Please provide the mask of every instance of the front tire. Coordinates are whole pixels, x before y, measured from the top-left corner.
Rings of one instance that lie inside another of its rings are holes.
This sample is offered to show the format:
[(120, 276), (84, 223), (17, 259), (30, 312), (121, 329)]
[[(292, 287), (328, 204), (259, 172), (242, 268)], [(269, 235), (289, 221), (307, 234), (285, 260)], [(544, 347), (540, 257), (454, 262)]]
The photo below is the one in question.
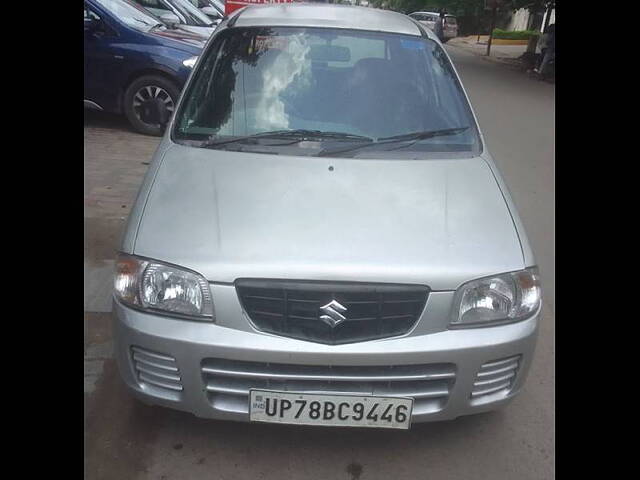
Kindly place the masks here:
[(179, 89), (173, 82), (166, 78), (158, 75), (147, 75), (134, 80), (128, 87), (125, 92), (123, 101), (124, 112), (131, 125), (137, 131), (143, 134), (155, 136), (162, 136), (164, 129), (159, 123), (154, 123), (149, 120), (145, 113), (146, 102), (150, 102), (156, 99), (160, 99), (169, 113), (169, 117), (174, 112), (179, 96)]

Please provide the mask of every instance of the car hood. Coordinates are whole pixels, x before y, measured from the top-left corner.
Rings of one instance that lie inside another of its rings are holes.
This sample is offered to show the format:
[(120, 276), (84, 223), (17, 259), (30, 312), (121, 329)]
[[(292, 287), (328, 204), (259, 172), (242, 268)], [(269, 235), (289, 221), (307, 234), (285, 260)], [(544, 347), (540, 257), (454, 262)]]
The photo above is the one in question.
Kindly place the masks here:
[(452, 290), (472, 278), (524, 268), (523, 254), (510, 212), (491, 170), (483, 158), (428, 160), (385, 160), (282, 156), (195, 148), (175, 144), (166, 151), (146, 200), (133, 249), (135, 254), (187, 267), (199, 272), (212, 282), (232, 282), (239, 278), (265, 278), (412, 283), (428, 285), (434, 290)]
[(155, 30), (148, 34), (152, 36), (163, 43), (188, 52), (198, 54), (204, 47), (209, 36), (206, 36), (180, 28), (175, 29)]

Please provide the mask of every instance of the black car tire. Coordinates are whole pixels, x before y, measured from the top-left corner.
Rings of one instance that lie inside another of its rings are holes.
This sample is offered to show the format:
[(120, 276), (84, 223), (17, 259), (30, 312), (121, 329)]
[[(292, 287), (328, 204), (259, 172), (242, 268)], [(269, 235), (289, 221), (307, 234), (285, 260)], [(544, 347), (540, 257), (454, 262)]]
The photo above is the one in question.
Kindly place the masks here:
[(441, 41), (442, 44), (446, 44), (450, 39), (451, 38), (442, 38)]
[[(123, 100), (123, 107), (125, 115), (134, 129), (143, 134), (154, 136), (160, 136), (164, 133), (164, 128), (158, 124), (155, 125), (144, 122), (136, 111), (134, 104), (136, 94), (141, 91), (148, 92), (147, 87), (152, 91), (158, 91), (158, 89), (167, 93), (173, 106), (175, 106), (179, 97), (180, 90), (171, 80), (159, 75), (147, 75), (138, 78), (129, 85), (125, 92)], [(169, 117), (174, 112), (170, 111)]]

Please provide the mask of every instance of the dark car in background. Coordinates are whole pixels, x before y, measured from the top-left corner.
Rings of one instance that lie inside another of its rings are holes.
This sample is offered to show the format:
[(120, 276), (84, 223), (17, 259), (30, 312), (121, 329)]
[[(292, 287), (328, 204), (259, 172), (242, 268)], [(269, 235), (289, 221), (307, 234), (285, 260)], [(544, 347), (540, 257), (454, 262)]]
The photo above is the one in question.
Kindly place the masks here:
[(181, 90), (208, 38), (179, 28), (169, 28), (150, 12), (128, 0), (84, 0), (84, 107), (116, 113), (123, 113), (137, 132), (152, 135), (161, 135), (163, 129), (158, 118), (158, 111), (172, 115)]
[(215, 20), (211, 18), (194, 5), (188, 0), (132, 0), (136, 3), (143, 7), (157, 17), (164, 23), (171, 26), (178, 26), (182, 29), (203, 35), (210, 36), (219, 22), (221, 21), (223, 15), (219, 15)]

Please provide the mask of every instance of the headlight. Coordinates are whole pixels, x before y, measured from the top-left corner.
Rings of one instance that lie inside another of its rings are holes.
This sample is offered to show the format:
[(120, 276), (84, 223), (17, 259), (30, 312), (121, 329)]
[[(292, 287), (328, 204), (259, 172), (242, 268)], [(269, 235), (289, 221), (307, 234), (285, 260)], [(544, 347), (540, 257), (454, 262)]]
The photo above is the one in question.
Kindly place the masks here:
[(214, 311), (211, 293), (207, 281), (197, 273), (171, 265), (143, 259), (128, 255), (120, 254), (117, 260), (114, 284), (115, 293), (118, 299), (126, 304), (140, 308), (199, 318), (203, 320), (213, 320)]
[(193, 56), (183, 61), (182, 63), (185, 67), (192, 68), (193, 68), (198, 58), (198, 56)]
[(537, 311), (541, 302), (541, 291), (538, 272), (536, 268), (483, 278), (466, 283), (456, 291), (452, 312), (451, 327), (480, 326), (498, 323), (505, 323), (518, 321), (526, 318)]

